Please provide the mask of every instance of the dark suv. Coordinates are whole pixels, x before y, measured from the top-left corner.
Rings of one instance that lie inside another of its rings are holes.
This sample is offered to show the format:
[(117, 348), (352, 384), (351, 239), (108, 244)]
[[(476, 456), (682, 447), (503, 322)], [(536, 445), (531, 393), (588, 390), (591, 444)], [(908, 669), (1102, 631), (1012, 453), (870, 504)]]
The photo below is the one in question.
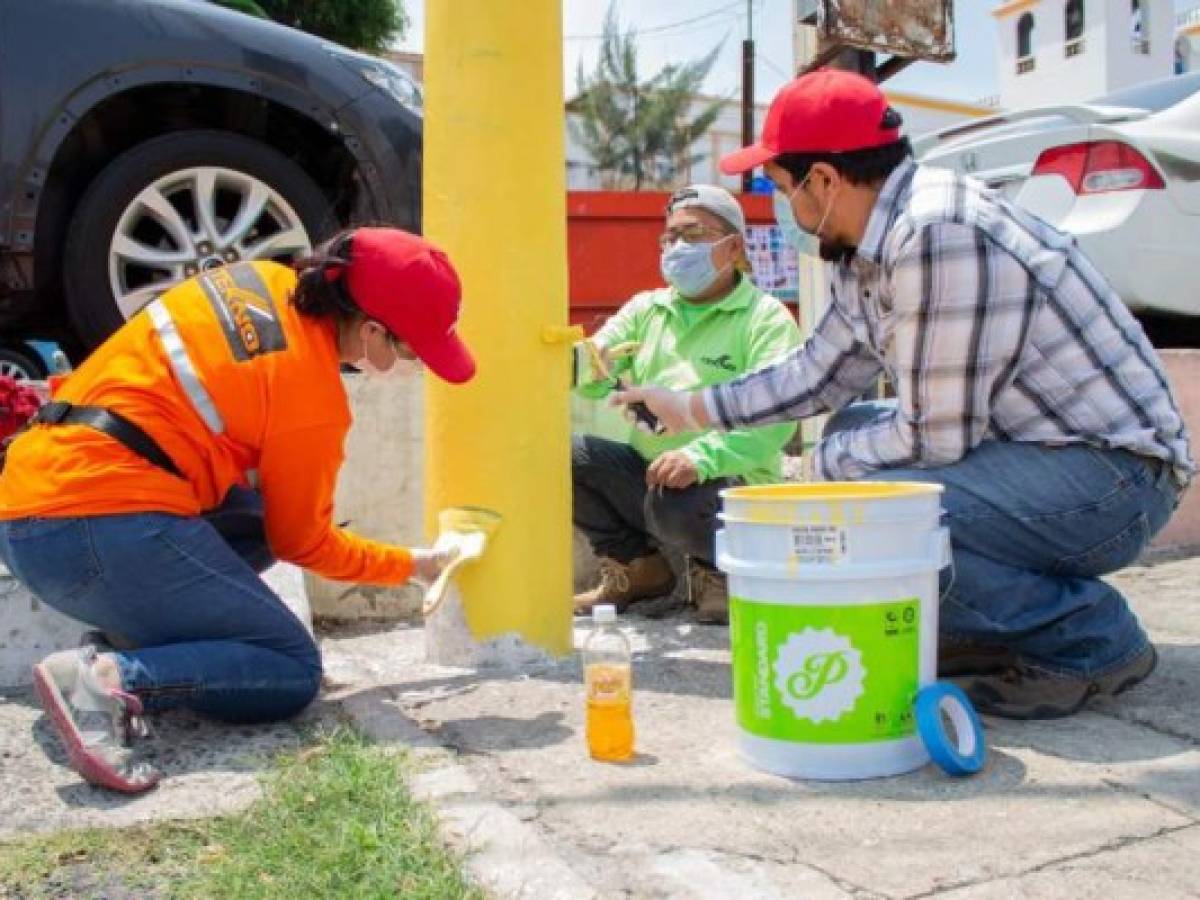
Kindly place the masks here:
[(292, 29), (197, 0), (0, 0), (0, 347), (21, 337), (58, 339), (75, 358), (90, 349), (165, 288), (205, 268), (244, 258), (289, 259), (350, 220), (385, 222), (417, 231), (420, 222), (421, 98), (418, 86), (397, 67)]

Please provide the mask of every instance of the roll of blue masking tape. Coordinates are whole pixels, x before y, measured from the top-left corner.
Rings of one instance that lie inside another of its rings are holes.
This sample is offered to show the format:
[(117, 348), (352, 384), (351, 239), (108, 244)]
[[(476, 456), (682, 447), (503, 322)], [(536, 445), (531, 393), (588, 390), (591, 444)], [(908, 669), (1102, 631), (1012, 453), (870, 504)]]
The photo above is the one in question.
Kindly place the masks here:
[[(965, 693), (955, 685), (947, 682), (935, 682), (918, 691), (915, 703), (915, 718), (918, 732), (933, 761), (949, 774), (956, 775), (974, 774), (982, 769), (986, 756), (986, 745), (980, 720)], [(948, 731), (942, 714), (949, 719), (954, 731), (952, 736)]]

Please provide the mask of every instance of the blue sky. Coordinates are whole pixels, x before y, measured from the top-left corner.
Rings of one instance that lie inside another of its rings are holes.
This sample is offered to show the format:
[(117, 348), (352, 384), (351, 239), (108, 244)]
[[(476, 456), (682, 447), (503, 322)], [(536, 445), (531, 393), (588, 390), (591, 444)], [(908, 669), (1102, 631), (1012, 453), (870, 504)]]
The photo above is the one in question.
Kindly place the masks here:
[[(740, 97), (741, 42), (745, 36), (747, 0), (615, 0), (621, 23), (641, 32), (639, 64), (649, 74), (667, 63), (701, 56), (720, 43), (722, 51), (705, 87), (710, 94)], [(998, 4), (993, 0), (955, 0), (957, 61), (947, 65), (920, 63), (888, 82), (889, 87), (933, 96), (972, 101), (997, 93), (995, 22), (989, 11)], [(793, 0), (752, 0), (757, 59), (755, 78), (757, 100), (767, 102), (789, 75), (793, 56), (791, 19)], [(581, 60), (588, 70), (594, 63), (608, 0), (563, 0), (564, 55), (564, 89), (567, 95), (574, 93), (576, 68)], [(424, 0), (403, 0), (414, 25), (401, 46), (414, 50), (422, 49)], [(1174, 0), (1178, 10), (1200, 6), (1200, 0)]]

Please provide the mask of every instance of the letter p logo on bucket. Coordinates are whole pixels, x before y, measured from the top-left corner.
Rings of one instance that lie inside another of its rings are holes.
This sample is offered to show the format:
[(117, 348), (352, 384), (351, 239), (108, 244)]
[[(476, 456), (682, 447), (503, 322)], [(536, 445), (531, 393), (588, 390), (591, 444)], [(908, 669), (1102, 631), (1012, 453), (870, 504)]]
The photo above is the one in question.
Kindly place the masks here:
[(842, 681), (849, 672), (849, 664), (843, 651), (824, 653), (816, 653), (804, 660), (802, 670), (795, 673), (788, 679), (787, 692), (798, 699), (807, 700), (813, 698), (827, 685)]
[(815, 722), (835, 720), (853, 708), (864, 689), (865, 670), (862, 664), (861, 655), (848, 638), (828, 628), (818, 630), (806, 628), (799, 632), (791, 634), (779, 647), (774, 666), (774, 683), (782, 701), (797, 717)]

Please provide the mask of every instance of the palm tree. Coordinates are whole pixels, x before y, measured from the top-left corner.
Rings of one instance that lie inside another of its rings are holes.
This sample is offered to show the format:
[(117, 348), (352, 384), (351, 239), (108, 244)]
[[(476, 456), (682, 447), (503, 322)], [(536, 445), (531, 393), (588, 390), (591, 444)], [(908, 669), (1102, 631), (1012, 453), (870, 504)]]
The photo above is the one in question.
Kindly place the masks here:
[(268, 18), (267, 13), (253, 0), (213, 0), (218, 4), (244, 13), (262, 18)]
[(605, 21), (599, 57), (594, 72), (587, 76), (581, 63), (577, 73), (578, 95), (568, 107), (580, 116), (570, 127), (602, 174), (615, 181), (631, 179), (635, 191), (645, 186), (669, 184), (704, 154), (690, 154), (690, 147), (710, 128), (720, 111), (722, 100), (710, 102), (690, 119), (689, 114), (700, 88), (716, 60), (720, 44), (702, 58), (686, 63), (669, 65), (645, 81), (638, 74), (636, 31), (622, 31), (614, 7), (610, 5)]
[(212, 0), (218, 4), (249, 14), (274, 20), (354, 48), (377, 54), (385, 54), (395, 39), (403, 36), (408, 20), (401, 0)]

